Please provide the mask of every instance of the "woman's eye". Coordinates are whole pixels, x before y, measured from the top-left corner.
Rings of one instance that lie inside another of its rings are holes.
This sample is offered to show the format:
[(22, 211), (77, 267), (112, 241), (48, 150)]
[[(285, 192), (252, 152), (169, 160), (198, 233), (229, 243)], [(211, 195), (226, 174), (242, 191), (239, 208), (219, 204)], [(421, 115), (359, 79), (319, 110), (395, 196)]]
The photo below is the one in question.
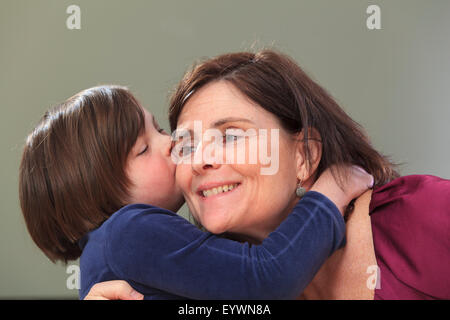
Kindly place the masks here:
[(189, 144), (190, 145), (184, 145), (180, 150), (180, 154), (181, 152), (180, 156), (187, 156), (194, 152), (195, 147), (193, 145)]
[(225, 143), (235, 142), (236, 141), (240, 138), (241, 138), (241, 136), (229, 133), (226, 133), (223, 137)]
[(179, 155), (177, 156), (182, 158), (191, 155), (194, 151), (195, 153), (195, 147), (193, 143), (191, 142), (185, 141), (181, 141), (183, 142), (176, 143), (172, 142), (171, 152), (175, 151), (176, 152), (174, 153)]

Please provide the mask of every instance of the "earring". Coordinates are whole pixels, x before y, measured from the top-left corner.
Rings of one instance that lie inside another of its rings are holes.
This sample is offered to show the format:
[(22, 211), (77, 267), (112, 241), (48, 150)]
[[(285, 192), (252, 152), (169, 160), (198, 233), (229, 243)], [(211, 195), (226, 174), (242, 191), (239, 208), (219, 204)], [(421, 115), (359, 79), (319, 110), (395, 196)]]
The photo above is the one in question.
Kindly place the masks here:
[(297, 185), (296, 192), (297, 197), (303, 197), (306, 193), (307, 192), (305, 188), (301, 186), (302, 181), (300, 180), (299, 184)]

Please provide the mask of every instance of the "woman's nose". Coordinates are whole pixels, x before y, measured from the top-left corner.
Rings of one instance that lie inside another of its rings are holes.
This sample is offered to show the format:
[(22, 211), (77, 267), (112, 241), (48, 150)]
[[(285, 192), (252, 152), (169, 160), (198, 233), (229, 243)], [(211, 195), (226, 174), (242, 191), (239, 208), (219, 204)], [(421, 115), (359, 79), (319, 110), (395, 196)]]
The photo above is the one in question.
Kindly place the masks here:
[(210, 153), (212, 152), (204, 152), (206, 147), (209, 147), (211, 150), (212, 145), (208, 145), (204, 147), (204, 143), (200, 143), (196, 148), (193, 157), (191, 161), (192, 170), (198, 174), (205, 173), (206, 170), (217, 169), (221, 167), (221, 163), (218, 158), (219, 156), (217, 148), (213, 149), (214, 151), (212, 155)]

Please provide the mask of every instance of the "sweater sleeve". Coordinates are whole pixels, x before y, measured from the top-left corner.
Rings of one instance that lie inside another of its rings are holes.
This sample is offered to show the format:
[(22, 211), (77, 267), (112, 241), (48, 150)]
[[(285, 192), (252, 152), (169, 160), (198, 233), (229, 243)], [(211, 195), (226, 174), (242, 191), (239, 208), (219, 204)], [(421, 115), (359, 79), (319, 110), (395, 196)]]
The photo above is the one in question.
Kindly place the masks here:
[(320, 267), (331, 254), (345, 244), (345, 224), (337, 207), (325, 196), (317, 192), (310, 191), (299, 201), (285, 221), (259, 245), (251, 245), (223, 238), (200, 230), (180, 216), (160, 208), (142, 205), (135, 206), (119, 215), (110, 226), (108, 239), (105, 250), (106, 258), (111, 269), (119, 278), (192, 299), (291, 299), (297, 297), (313, 278)]

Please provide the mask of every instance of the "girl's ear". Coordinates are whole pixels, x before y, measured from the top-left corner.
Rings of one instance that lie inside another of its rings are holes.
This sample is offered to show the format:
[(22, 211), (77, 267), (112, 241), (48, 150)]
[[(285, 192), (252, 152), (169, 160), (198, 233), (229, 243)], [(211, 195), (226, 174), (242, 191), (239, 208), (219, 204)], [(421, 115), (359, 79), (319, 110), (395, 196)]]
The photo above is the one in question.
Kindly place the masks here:
[(322, 143), (321, 137), (318, 131), (314, 128), (310, 127), (308, 130), (308, 140), (305, 140), (304, 133), (304, 128), (300, 133), (296, 134), (296, 149), (295, 147), (296, 156), (297, 178), (303, 182), (307, 181), (313, 176), (317, 169), (321, 159), (322, 155)]

